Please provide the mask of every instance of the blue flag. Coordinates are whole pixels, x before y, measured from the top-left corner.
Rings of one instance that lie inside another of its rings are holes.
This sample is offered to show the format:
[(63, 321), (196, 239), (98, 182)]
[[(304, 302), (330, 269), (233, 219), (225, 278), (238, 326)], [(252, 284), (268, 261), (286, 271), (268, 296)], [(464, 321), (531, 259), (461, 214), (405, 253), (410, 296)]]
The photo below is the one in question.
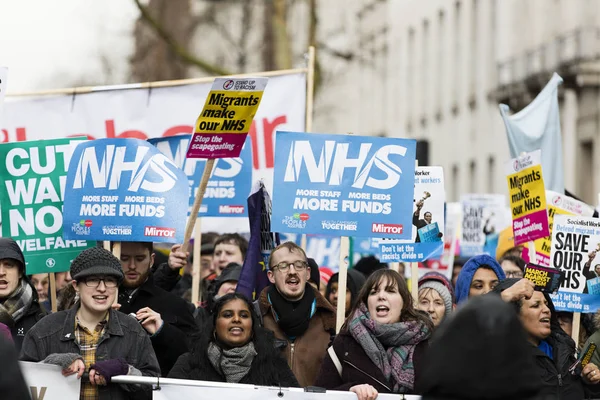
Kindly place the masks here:
[(271, 231), (271, 211), (272, 205), (270, 197), (262, 181), (261, 181), (254, 188), (253, 192), (248, 198), (248, 213), (251, 237), (250, 237), (248, 249), (236, 291), (244, 295), (249, 299), (257, 298), (262, 290), (270, 284), (267, 275), (267, 268), (268, 262), (271, 252), (275, 247), (277, 242), (276, 237)]

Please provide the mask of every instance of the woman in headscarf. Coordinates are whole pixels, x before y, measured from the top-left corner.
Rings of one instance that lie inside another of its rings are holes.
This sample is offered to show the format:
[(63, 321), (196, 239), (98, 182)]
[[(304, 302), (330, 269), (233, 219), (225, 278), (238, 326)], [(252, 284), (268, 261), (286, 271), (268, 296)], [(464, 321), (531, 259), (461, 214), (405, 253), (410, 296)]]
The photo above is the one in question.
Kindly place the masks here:
[(467, 300), (469, 297), (482, 295), (491, 291), (501, 280), (505, 279), (505, 274), (501, 267), (495, 259), (486, 254), (482, 254), (473, 257), (464, 264), (457, 279), (455, 292), (457, 305)]
[(315, 385), (331, 390), (348, 390), (357, 394), (359, 400), (374, 399), (378, 393), (414, 393), (415, 377), (419, 375), (420, 361), (434, 326), (426, 314), (414, 308), (413, 301), (405, 281), (398, 273), (392, 270), (379, 270), (370, 275), (360, 292), (356, 302), (323, 362)]
[(600, 388), (596, 386), (600, 381), (600, 370), (594, 363), (589, 363), (582, 370), (581, 366), (572, 373), (569, 368), (576, 362), (574, 355), (576, 351), (574, 342), (560, 327), (555, 309), (549, 295), (538, 291), (523, 292), (519, 295), (505, 296), (525, 279), (517, 279), (511, 278), (505, 280), (495, 288), (494, 292), (501, 294), (504, 300), (510, 299), (525, 331), (529, 343), (530, 357), (534, 360), (537, 374), (543, 382), (541, 394), (543, 399), (554, 398), (565, 400), (580, 400), (592, 393), (598, 396)]
[(428, 272), (421, 277), (418, 282), (418, 300), (416, 308), (429, 314), (435, 327), (438, 327), (452, 312), (454, 308), (454, 291), (448, 279), (442, 274), (435, 272)]
[(212, 315), (212, 323), (207, 323), (198, 339), (194, 341), (195, 345), (192, 351), (181, 355), (167, 377), (172, 378), (234, 383), (241, 383), (266, 386), (299, 387), (298, 383), (287, 363), (275, 350), (273, 333), (260, 326), (252, 304), (240, 293), (229, 293), (216, 300)]

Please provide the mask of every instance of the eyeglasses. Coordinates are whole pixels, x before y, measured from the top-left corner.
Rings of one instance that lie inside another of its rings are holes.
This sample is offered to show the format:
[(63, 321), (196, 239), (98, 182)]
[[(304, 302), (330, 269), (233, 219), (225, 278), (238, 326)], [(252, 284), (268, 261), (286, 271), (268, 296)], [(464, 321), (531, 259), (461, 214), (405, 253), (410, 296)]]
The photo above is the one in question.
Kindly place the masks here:
[(304, 261), (299, 260), (292, 262), (282, 262), (276, 265), (271, 268), (274, 272), (278, 270), (283, 273), (285, 273), (289, 270), (291, 266), (293, 266), (295, 270), (300, 272), (305, 270), (308, 266), (308, 263)]
[(523, 278), (523, 273), (520, 271), (508, 271), (510, 272), (505, 272), (505, 276), (508, 278)]
[(116, 278), (112, 277), (108, 277), (100, 278), (96, 277), (92, 277), (87, 279), (86, 278), (83, 282), (87, 287), (91, 287), (95, 288), (99, 286), (100, 282), (104, 282), (104, 284), (106, 288), (116, 288), (118, 285), (118, 281)]

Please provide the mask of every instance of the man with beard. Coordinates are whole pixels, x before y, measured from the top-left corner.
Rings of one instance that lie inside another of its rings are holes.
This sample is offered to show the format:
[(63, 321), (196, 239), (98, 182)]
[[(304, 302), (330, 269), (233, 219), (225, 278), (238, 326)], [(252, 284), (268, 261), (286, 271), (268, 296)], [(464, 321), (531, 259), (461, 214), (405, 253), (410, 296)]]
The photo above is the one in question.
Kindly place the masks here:
[(161, 369), (162, 376), (167, 376), (170, 370), (180, 355), (189, 351), (189, 347), (187, 338), (196, 331), (195, 321), (189, 305), (185, 300), (158, 287), (154, 283), (151, 273), (151, 268), (154, 262), (153, 244), (149, 242), (123, 242), (121, 249), (121, 263), (125, 277), (119, 289), (119, 297), (120, 311), (136, 318), (149, 335)]
[(258, 302), (259, 311), (264, 327), (274, 332), (277, 346), (288, 363), (301, 387), (312, 386), (322, 362), (335, 334), (336, 315), (335, 310), (319, 291), (309, 284), (310, 269), (304, 250), (292, 242), (285, 242), (272, 251), (269, 262), (268, 278), (272, 284), (261, 292)]

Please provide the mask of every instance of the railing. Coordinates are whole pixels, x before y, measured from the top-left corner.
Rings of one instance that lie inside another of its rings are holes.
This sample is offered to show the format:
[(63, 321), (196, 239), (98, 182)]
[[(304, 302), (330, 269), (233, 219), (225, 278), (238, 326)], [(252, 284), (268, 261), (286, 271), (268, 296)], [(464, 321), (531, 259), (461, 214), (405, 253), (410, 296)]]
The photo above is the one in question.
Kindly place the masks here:
[(546, 75), (556, 71), (564, 70), (579, 63), (600, 60), (600, 27), (591, 27), (589, 28), (582, 28), (556, 37), (553, 41), (497, 64), (497, 83), (500, 87), (523, 81), (537, 75)]

